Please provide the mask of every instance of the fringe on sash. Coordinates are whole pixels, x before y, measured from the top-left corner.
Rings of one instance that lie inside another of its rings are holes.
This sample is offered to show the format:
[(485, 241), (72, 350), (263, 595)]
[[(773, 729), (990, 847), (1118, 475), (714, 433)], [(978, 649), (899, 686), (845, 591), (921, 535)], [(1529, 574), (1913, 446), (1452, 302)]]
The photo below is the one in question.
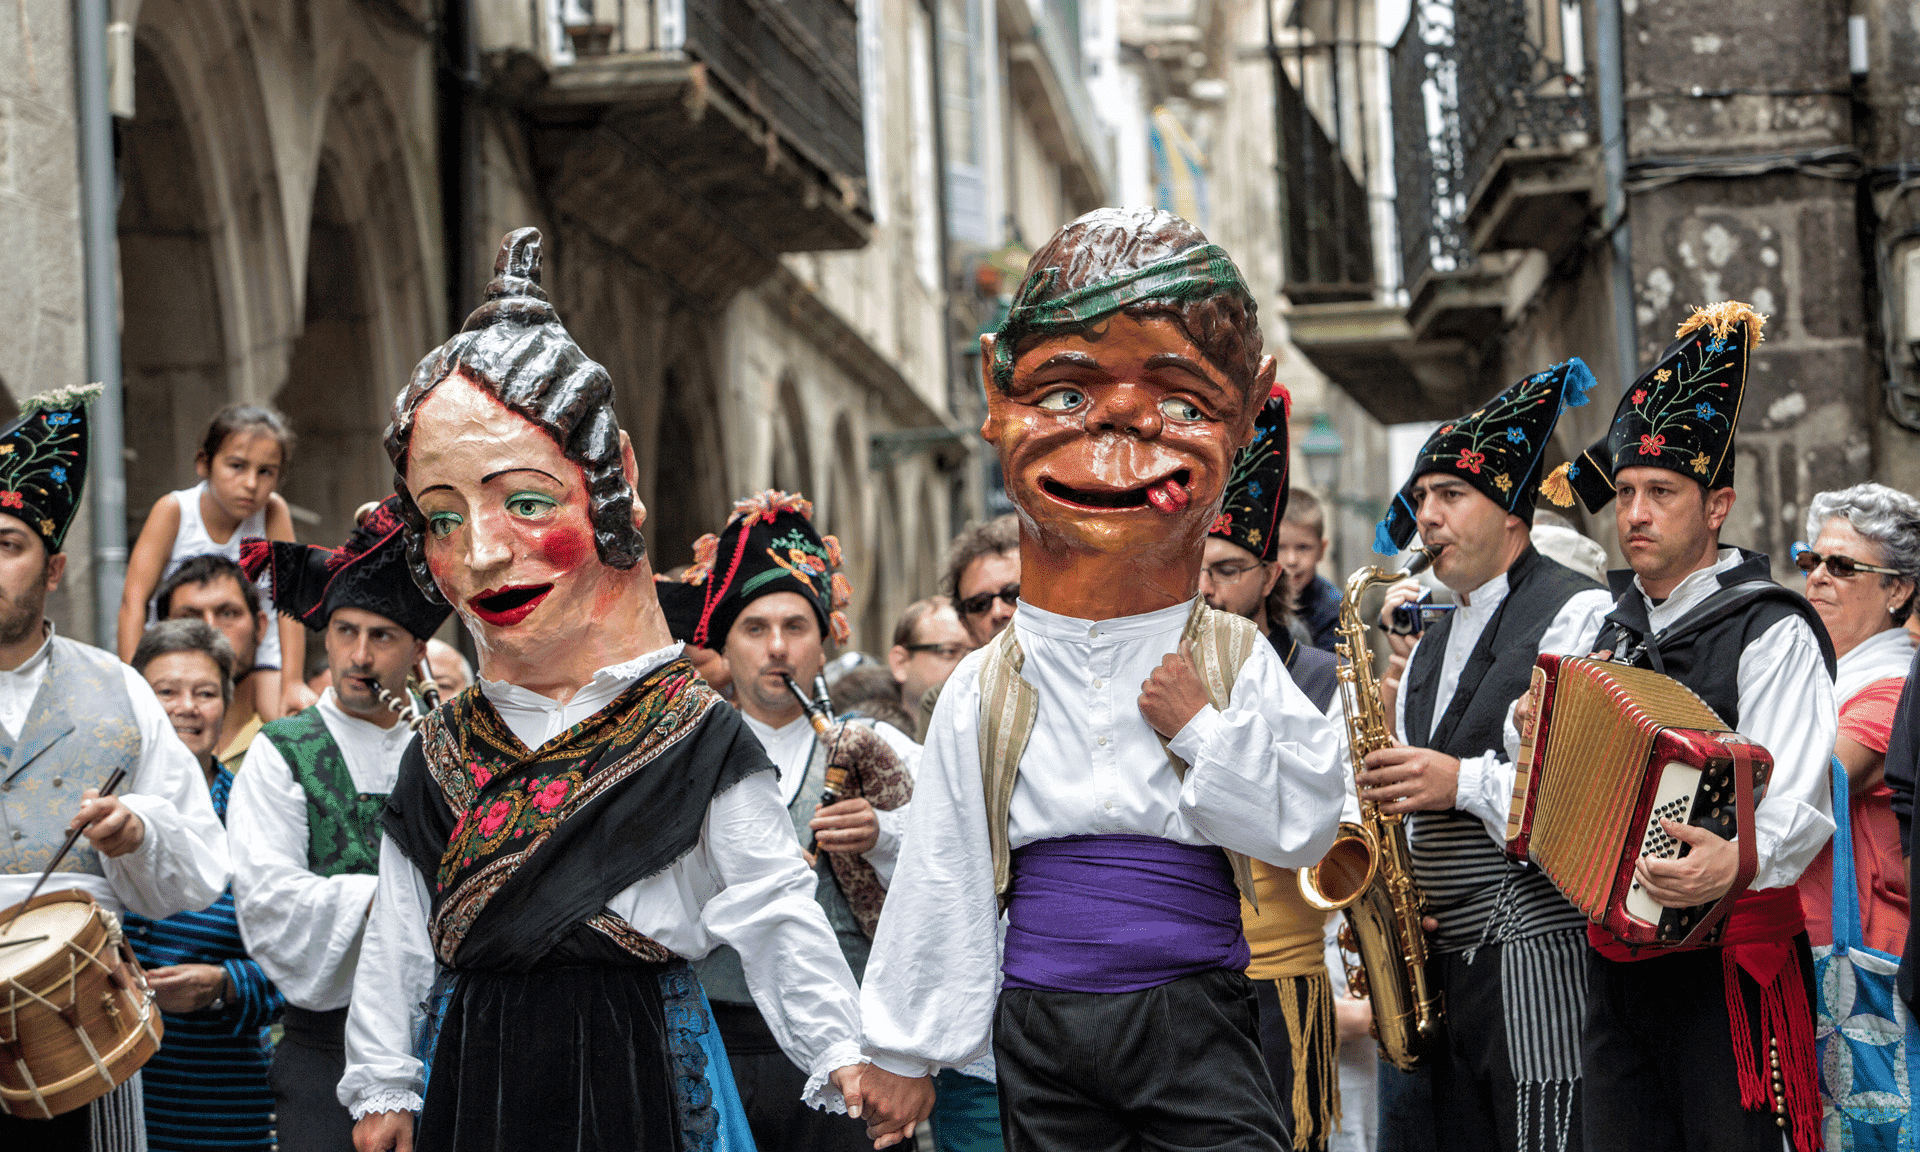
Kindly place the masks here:
[[(1773, 1114), (1798, 1152), (1816, 1152), (1823, 1148), (1822, 1105), (1819, 1099), (1812, 1014), (1797, 956), (1791, 944), (1770, 946), (1786, 950), (1784, 960), (1774, 964), (1771, 978), (1760, 984), (1760, 1027), (1757, 1047), (1741, 985), (1742, 949), (1767, 949), (1765, 945), (1731, 945), (1722, 949), (1725, 995), (1743, 1109)], [(1758, 1047), (1765, 1049), (1764, 1069)], [(1762, 962), (1753, 965), (1763, 972), (1767, 966)]]
[(1299, 1152), (1322, 1145), (1340, 1123), (1342, 1116), (1337, 1080), (1339, 1042), (1333, 1016), (1333, 993), (1329, 974), (1323, 970), (1305, 975), (1277, 978), (1275, 982), (1292, 1053), (1289, 1100), (1294, 1149)]

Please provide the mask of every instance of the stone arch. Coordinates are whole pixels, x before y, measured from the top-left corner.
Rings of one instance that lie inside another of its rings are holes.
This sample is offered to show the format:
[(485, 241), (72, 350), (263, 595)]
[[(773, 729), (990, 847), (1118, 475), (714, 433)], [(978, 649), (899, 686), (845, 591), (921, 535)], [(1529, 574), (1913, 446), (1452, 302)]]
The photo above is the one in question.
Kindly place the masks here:
[(798, 381), (791, 371), (782, 372), (778, 387), (778, 396), (771, 428), (772, 450), (772, 484), (776, 489), (807, 495), (810, 499), (818, 496), (809, 427)]
[(135, 97), (140, 116), (121, 132), (118, 245), (123, 306), (122, 354), (128, 459), (126, 479), (129, 540), (137, 536), (149, 508), (164, 493), (193, 483), (193, 456), (213, 411), (233, 398), (223, 280), (219, 272), (215, 217), (190, 111), (150, 42), (141, 38), (135, 45)]
[(420, 356), (437, 342), (430, 318), (437, 313), (438, 292), (428, 271), (401, 134), (371, 74), (358, 65), (344, 72), (330, 97), (309, 206), (300, 332), (291, 346), (285, 384), (276, 397), (305, 443), (282, 488), (291, 504), (318, 517), (300, 526), (300, 534), (326, 542), (345, 538), (357, 507), (391, 492), (391, 469), (380, 443), (392, 399)]
[(695, 354), (677, 357), (663, 372), (653, 476), (653, 500), (648, 506), (647, 538), (654, 570), (661, 572), (693, 560), (693, 542), (703, 534), (719, 531), (735, 495), (725, 490), (724, 453), (720, 422), (704, 360)]

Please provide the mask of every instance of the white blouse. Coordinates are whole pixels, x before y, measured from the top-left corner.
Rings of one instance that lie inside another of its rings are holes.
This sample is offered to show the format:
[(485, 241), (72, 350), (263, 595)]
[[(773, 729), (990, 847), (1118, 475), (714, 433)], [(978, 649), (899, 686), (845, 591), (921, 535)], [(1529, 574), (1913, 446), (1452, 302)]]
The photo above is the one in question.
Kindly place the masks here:
[[(608, 902), (611, 911), (679, 956), (697, 960), (723, 942), (739, 951), (753, 999), (782, 1049), (809, 1077), (803, 1096), (813, 1106), (844, 1112), (844, 1102), (827, 1078), (834, 1069), (861, 1062), (857, 991), (850, 971), (814, 894), (817, 878), (806, 866), (773, 773), (760, 771), (718, 795), (711, 801), (698, 846), (661, 873), (637, 882)], [(356, 1119), (372, 1112), (419, 1110), (422, 1063), (412, 1055), (412, 1037), (437, 968), (426, 928), (432, 902), (423, 876), (394, 844), (383, 842), (379, 885), (362, 949), (346, 1031), (346, 1070), (337, 1094)], [(481, 689), (522, 742), (534, 748), (603, 707), (633, 681), (681, 654), (679, 644), (605, 670), (564, 704), (510, 685), (481, 680)]]

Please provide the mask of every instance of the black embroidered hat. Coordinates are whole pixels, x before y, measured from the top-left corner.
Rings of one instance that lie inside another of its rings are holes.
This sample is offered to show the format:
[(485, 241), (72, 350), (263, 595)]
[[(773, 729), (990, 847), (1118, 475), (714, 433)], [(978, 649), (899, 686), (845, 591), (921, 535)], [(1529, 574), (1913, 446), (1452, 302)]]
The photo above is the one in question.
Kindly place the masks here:
[(20, 520), (41, 537), (49, 554), (58, 553), (79, 505), (89, 460), (87, 405), (103, 391), (99, 384), (57, 389), (25, 399), (18, 417), (0, 431), (0, 512)]
[(1283, 386), (1276, 384), (1256, 418), (1253, 440), (1237, 454), (1219, 511), (1208, 533), (1244, 548), (1263, 562), (1272, 561), (1276, 547), (1275, 531), (1289, 500), (1289, 419), (1291, 398)]
[(270, 596), (278, 611), (316, 630), (324, 629), (334, 612), (343, 607), (359, 608), (391, 619), (422, 640), (431, 637), (451, 611), (449, 605), (430, 603), (415, 582), (407, 564), (405, 527), (400, 514), (400, 496), (393, 495), (363, 511), (353, 532), (341, 548), (249, 538), (242, 542), (240, 565), (249, 579), (257, 579), (263, 571), (270, 574)]
[(655, 591), (672, 638), (681, 642), (689, 642), (698, 626), (703, 606), (703, 587), (656, 575), (654, 579)]
[(1675, 340), (1624, 394), (1606, 436), (1548, 477), (1541, 490), (1558, 504), (1570, 506), (1576, 493), (1589, 512), (1596, 512), (1615, 497), (1614, 477), (1625, 467), (1655, 466), (1685, 475), (1711, 490), (1734, 484), (1734, 436), (1745, 387), (1750, 350), (1761, 341), (1765, 318), (1743, 302), (1728, 301), (1696, 310), (1677, 328)]
[(699, 615), (685, 641), (721, 652), (731, 627), (741, 611), (754, 600), (775, 592), (797, 592), (813, 606), (824, 636), (830, 634), (837, 644), (846, 642), (851, 632), (843, 610), (850, 598), (850, 586), (837, 570), (841, 562), (841, 546), (833, 535), (820, 536), (811, 522), (812, 503), (801, 496), (769, 489), (737, 502), (721, 534), (704, 536), (695, 543), (695, 562), (682, 579), (703, 589)]
[(1587, 404), (1587, 393), (1597, 382), (1582, 360), (1574, 358), (1522, 379), (1469, 415), (1441, 426), (1422, 447), (1411, 474), (1375, 530), (1374, 551), (1390, 556), (1404, 549), (1417, 530), (1413, 486), (1422, 476), (1439, 471), (1464, 480), (1510, 514), (1532, 522), (1534, 486), (1539, 482), (1540, 463), (1562, 410)]

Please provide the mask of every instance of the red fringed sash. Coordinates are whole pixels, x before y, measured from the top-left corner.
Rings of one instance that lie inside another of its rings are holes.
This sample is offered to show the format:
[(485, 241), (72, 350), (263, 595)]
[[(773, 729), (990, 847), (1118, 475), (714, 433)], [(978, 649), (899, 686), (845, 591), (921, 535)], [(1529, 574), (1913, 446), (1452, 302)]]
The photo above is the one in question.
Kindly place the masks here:
[[(1793, 938), (1804, 929), (1804, 921), (1797, 889), (1791, 887), (1748, 891), (1739, 898), (1728, 920), (1721, 950), (1726, 1002), (1742, 1106), (1750, 1111), (1769, 1112), (1789, 1131), (1796, 1152), (1822, 1152), (1823, 1144), (1812, 1009), (1806, 993), (1806, 981), (1799, 969)], [(1606, 958), (1624, 963), (1672, 954), (1676, 949), (1631, 948), (1592, 924), (1588, 927), (1589, 943)], [(1761, 989), (1758, 1043), (1740, 986), (1739, 972), (1744, 971)]]

